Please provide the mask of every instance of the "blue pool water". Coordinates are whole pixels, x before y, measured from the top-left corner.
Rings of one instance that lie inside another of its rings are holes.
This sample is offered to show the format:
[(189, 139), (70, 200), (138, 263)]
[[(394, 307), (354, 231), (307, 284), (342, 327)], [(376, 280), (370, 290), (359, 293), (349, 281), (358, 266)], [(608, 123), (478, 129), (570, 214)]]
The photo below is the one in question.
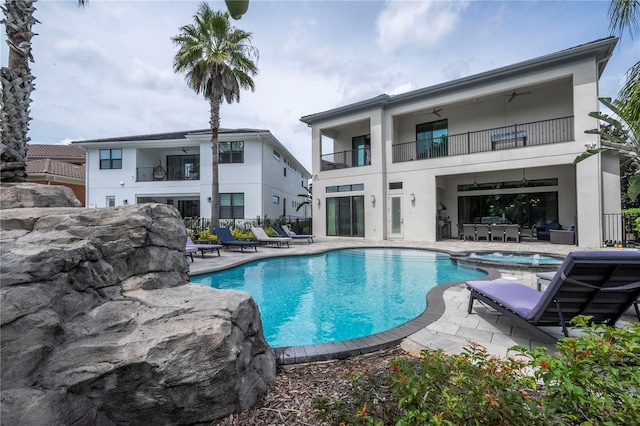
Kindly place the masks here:
[(221, 289), (235, 289), (249, 292), (260, 307), (265, 337), (273, 347), (292, 346), (323, 343), (356, 338), (384, 331), (400, 325), (420, 315), (426, 307), (426, 293), (436, 285), (448, 282), (482, 278), (485, 272), (461, 268), (452, 263), (448, 255), (421, 250), (401, 249), (344, 249), (316, 255), (283, 257), (257, 261), (227, 270), (205, 275), (191, 277), (191, 281)]
[(468, 257), (502, 263), (509, 263), (529, 265), (560, 265), (563, 261), (562, 259), (536, 254), (516, 254), (496, 252), (494, 253), (471, 253)]

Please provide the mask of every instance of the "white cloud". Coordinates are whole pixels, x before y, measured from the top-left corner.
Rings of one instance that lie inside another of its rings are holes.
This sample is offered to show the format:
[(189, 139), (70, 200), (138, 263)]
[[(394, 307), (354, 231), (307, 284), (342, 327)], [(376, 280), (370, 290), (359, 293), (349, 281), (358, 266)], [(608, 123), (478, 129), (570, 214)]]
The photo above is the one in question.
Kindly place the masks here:
[(379, 16), (376, 24), (378, 34), (377, 43), (383, 53), (388, 53), (405, 46), (429, 47), (435, 45), (441, 41), (443, 37), (456, 29), (460, 19), (460, 14), (464, 12), (468, 5), (467, 1), (389, 1), (385, 2), (385, 8)]
[(407, 82), (407, 83), (402, 84), (391, 90), (388, 94), (391, 95), (397, 95), (399, 94), (408, 92), (416, 89), (415, 85), (411, 82)]
[[(221, 124), (228, 128), (258, 128), (270, 130), (309, 170), (311, 166), (311, 133), (299, 118), (385, 93), (398, 94), (554, 52), (607, 36), (607, 2), (421, 1), (252, 1), (248, 13), (233, 25), (253, 33), (253, 44), (260, 49), (259, 74), (255, 79), (256, 92), (242, 91), (240, 104), (222, 105)], [(30, 135), (33, 143), (56, 143), (66, 141), (208, 128), (209, 104), (187, 86), (182, 75), (173, 74), (172, 61), (176, 50), (169, 38), (178, 34), (180, 27), (191, 22), (201, 0), (160, 1), (119, 1), (91, 0), (85, 8), (78, 8), (76, 0), (39, 0), (35, 17), (42, 23), (35, 26), (33, 71), (37, 90), (32, 94)], [(626, 37), (613, 55), (600, 82), (600, 94), (614, 97), (628, 68), (637, 61), (640, 44)], [(209, 1), (215, 9), (225, 8), (223, 0)]]

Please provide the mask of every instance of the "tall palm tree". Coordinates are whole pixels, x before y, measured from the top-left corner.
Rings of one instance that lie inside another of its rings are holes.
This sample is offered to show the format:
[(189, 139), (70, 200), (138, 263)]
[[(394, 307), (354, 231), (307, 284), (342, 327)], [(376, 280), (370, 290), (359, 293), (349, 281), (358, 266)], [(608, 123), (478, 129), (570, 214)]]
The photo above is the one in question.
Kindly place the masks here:
[[(36, 0), (6, 0), (4, 6), (0, 6), (5, 17), (1, 22), (5, 25), (7, 41), (9, 46), (8, 67), (1, 67), (0, 74), (1, 89), (0, 108), (1, 112), (0, 131), (2, 142), (0, 149), (0, 182), (26, 182), (26, 164), (27, 144), (30, 139), (28, 134), (31, 94), (34, 89), (33, 78), (28, 62), (33, 62), (31, 51), (31, 38), (35, 35), (31, 29), (34, 24), (39, 22), (34, 17)], [(88, 0), (79, 0), (78, 4), (84, 6)]]
[(29, 109), (31, 101), (31, 93), (34, 89), (33, 78), (28, 62), (33, 61), (31, 53), (31, 38), (35, 35), (30, 28), (38, 21), (33, 16), (35, 0), (6, 0), (5, 4), (1, 7), (5, 17), (2, 21), (6, 29), (7, 42), (9, 47), (8, 66), (0, 69), (0, 78), (2, 85), (0, 132), (2, 136), (2, 145), (0, 149), (0, 182), (26, 182), (26, 158), (28, 137), (29, 115)]
[(220, 124), (220, 109), (223, 98), (229, 103), (240, 101), (240, 89), (256, 89), (252, 78), (258, 71), (256, 63), (259, 55), (257, 49), (250, 44), (252, 34), (231, 26), (229, 20), (230, 16), (228, 12), (213, 11), (206, 3), (202, 3), (194, 17), (194, 24), (186, 25), (181, 28), (178, 36), (172, 38), (172, 42), (179, 48), (174, 59), (174, 72), (184, 73), (187, 85), (197, 93), (201, 93), (210, 102), (210, 115), (212, 158), (211, 230), (219, 225), (219, 190), (218, 167), (219, 162), (218, 135)]
[[(611, 0), (609, 11), (610, 29), (613, 35), (622, 36), (626, 28), (632, 39), (636, 33), (640, 32), (640, 0)], [(618, 95), (618, 100), (623, 103), (623, 107), (629, 120), (634, 121), (640, 121), (640, 61), (639, 61), (629, 69), (627, 73), (627, 80)]]

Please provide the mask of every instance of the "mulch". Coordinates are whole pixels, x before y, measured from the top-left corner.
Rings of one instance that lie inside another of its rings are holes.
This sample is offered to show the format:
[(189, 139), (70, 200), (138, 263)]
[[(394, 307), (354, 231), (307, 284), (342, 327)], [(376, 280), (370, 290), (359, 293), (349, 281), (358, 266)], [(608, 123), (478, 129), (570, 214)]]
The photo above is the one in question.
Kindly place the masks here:
[(351, 387), (348, 377), (351, 373), (368, 371), (370, 375), (376, 376), (386, 374), (389, 369), (389, 360), (410, 356), (398, 347), (390, 349), (343, 360), (279, 367), (275, 382), (257, 408), (239, 413), (235, 413), (212, 423), (218, 426), (289, 425), (322, 426), (328, 424), (317, 420), (318, 410), (315, 409), (313, 402), (314, 398), (321, 396), (331, 399), (338, 399), (348, 402), (351, 398)]

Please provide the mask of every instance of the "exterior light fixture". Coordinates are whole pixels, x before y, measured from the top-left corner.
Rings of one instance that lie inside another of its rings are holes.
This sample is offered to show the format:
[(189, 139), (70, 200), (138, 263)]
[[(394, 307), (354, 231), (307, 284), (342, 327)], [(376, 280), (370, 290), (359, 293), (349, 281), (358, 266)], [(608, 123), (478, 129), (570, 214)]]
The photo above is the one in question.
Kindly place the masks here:
[(318, 197), (316, 200), (318, 206), (320, 206), (321, 202), (321, 201)]
[(375, 195), (372, 194), (371, 197), (371, 202), (374, 203), (375, 203)]
[(212, 197), (208, 197), (207, 200), (210, 204), (212, 201)]
[(412, 193), (410, 195), (410, 199), (413, 203), (415, 200), (415, 195), (416, 194)]

